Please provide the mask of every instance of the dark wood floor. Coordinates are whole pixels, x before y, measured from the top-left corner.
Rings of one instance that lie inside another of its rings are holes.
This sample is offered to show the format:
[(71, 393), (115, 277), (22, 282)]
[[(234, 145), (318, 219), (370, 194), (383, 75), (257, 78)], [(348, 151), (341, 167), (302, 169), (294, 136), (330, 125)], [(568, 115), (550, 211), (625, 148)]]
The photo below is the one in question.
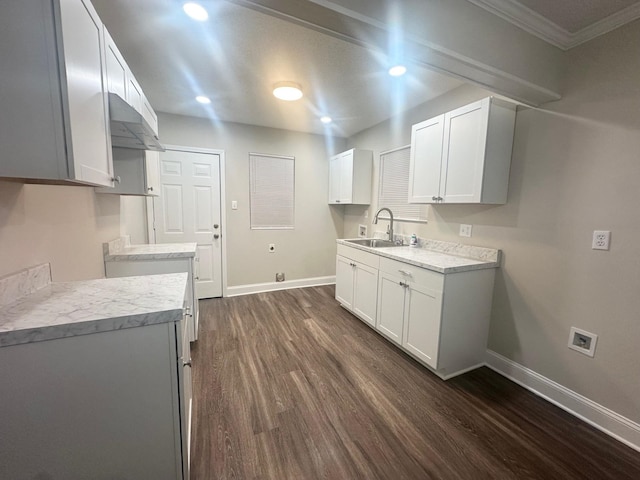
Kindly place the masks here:
[(230, 298), (201, 301), (200, 338), (193, 348), (194, 408), (192, 446), (193, 480), (234, 479), (394, 479), (640, 479), (640, 454), (485, 368), (443, 382), (336, 304), (333, 287), (316, 287)]

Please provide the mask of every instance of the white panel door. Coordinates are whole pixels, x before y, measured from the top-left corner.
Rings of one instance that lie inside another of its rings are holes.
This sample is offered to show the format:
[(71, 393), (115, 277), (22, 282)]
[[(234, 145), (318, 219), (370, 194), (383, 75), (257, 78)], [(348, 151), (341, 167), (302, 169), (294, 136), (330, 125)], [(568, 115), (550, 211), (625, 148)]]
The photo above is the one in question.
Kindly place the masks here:
[(347, 308), (352, 309), (353, 301), (354, 277), (354, 270), (353, 263), (350, 259), (338, 255), (336, 258), (336, 282), (335, 297), (338, 302)]
[(168, 150), (160, 154), (160, 195), (154, 199), (154, 210), (156, 243), (174, 243), (197, 242), (196, 269), (196, 290), (198, 299), (222, 296), (222, 246), (220, 160), (219, 154), (198, 153), (175, 150)]
[[(412, 283), (406, 290), (404, 329), (402, 346), (436, 370), (437, 365), (442, 305), (442, 292), (426, 288)], [(460, 332), (461, 336), (466, 333)]]
[(113, 168), (111, 144), (108, 123), (108, 99), (103, 30), (103, 25), (89, 0), (62, 0), (60, 4), (68, 101), (72, 140), (72, 150), (75, 178), (96, 185), (113, 186)]
[(376, 329), (382, 333), (396, 344), (401, 345), (402, 341), (404, 314), (404, 310), (405, 288), (400, 284), (404, 282), (403, 278), (396, 277), (385, 272), (379, 271), (378, 296), (378, 303), (376, 323)]
[(444, 122), (444, 114), (412, 126), (408, 203), (436, 203), (440, 194), (440, 183), (443, 146)]
[(363, 264), (356, 264), (355, 271), (353, 302), (353, 311), (369, 324), (375, 328), (377, 305), (378, 275), (378, 270)]
[(477, 203), (481, 202), (483, 171), (486, 145), (489, 104), (488, 100), (482, 100), (445, 114), (444, 148), (440, 183), (442, 200), (445, 203)]

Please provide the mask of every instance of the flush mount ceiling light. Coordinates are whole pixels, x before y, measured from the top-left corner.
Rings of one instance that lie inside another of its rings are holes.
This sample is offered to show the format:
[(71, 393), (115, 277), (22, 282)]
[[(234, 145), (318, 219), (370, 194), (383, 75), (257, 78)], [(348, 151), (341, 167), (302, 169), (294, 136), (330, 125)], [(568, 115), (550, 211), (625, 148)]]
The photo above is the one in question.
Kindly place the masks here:
[(196, 101), (202, 104), (210, 104), (211, 102), (210, 98), (209, 98), (205, 96), (198, 96), (194, 99), (196, 99)]
[(183, 9), (188, 16), (195, 20), (200, 21), (204, 21), (208, 19), (208, 12), (200, 4), (193, 2), (188, 2), (183, 5)]
[(405, 74), (407, 70), (405, 66), (401, 65), (396, 65), (391, 67), (388, 71), (389, 75), (397, 77)]
[(325, 124), (328, 124), (332, 122), (332, 118), (328, 116), (322, 116), (320, 119), (321, 122)]
[(286, 101), (294, 101), (299, 99), (304, 95), (299, 84), (292, 82), (280, 82), (274, 85), (273, 94), (276, 98)]

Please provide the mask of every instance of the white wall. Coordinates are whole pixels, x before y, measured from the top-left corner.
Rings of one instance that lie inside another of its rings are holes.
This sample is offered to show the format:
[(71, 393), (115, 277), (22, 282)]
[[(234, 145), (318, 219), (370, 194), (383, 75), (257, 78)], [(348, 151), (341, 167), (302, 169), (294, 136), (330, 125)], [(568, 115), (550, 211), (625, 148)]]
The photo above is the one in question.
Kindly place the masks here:
[(40, 263), (51, 263), (53, 281), (67, 281), (100, 278), (104, 277), (102, 243), (118, 237), (120, 230), (120, 205), (118, 195), (96, 195), (92, 187), (48, 185), (28, 185), (0, 180), (0, 277)]
[[(538, 108), (518, 111), (507, 205), (502, 206), (440, 205), (429, 208), (429, 225), (399, 224), (396, 231), (432, 238), (500, 248), (504, 253), (504, 262), (496, 277), (489, 348), (539, 373), (636, 422), (640, 422), (639, 340), (640, 282), (640, 222), (638, 192), (640, 181), (640, 60), (636, 47), (640, 44), (640, 22), (635, 22), (566, 53), (567, 69), (562, 100)], [(350, 145), (381, 150), (408, 142), (407, 125), (475, 99), (484, 92), (465, 87), (421, 107), (421, 112), (412, 112), (409, 119), (396, 119), (394, 123), (403, 125), (401, 134), (393, 134), (391, 121), (350, 138)], [(566, 348), (571, 325), (600, 335), (594, 359)], [(591, 234), (595, 229), (612, 230), (611, 251), (591, 251)], [(354, 236), (357, 223), (367, 222), (359, 209), (351, 206), (345, 219), (345, 236)], [(473, 224), (473, 237), (465, 240), (457, 235), (460, 223)]]
[[(287, 280), (311, 278), (334, 275), (336, 250), (335, 239), (343, 235), (343, 211), (328, 206), (328, 157), (334, 151), (344, 150), (344, 139), (332, 139), (316, 135), (231, 123), (215, 124), (205, 119), (160, 113), (159, 122), (162, 141), (167, 144), (225, 150), (226, 163), (226, 184), (227, 224), (224, 232), (227, 236), (227, 260), (228, 286), (235, 286), (269, 282), (275, 282), (275, 272), (285, 272)], [(249, 152), (295, 156), (295, 230), (250, 230), (249, 225)], [(271, 242), (276, 245), (276, 253), (268, 253), (268, 246)], [(231, 200), (238, 201), (238, 210), (231, 210)]]

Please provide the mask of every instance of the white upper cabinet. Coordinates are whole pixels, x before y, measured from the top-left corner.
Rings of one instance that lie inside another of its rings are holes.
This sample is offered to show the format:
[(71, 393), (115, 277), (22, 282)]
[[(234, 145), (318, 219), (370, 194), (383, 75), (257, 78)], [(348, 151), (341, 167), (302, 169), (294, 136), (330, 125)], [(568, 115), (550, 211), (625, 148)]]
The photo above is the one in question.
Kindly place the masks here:
[(0, 3), (0, 59), (4, 70), (0, 78), (0, 108), (5, 114), (0, 117), (0, 177), (63, 181), (95, 185), (112, 186), (113, 171), (108, 113), (103, 25), (89, 0), (20, 0)]
[(157, 116), (155, 112), (139, 84), (106, 28), (104, 28), (104, 38), (106, 49), (106, 68), (108, 92), (117, 94), (136, 110), (149, 124), (156, 135), (158, 134), (158, 125)]
[(372, 161), (373, 161), (372, 152), (368, 150), (352, 149), (331, 157), (329, 161), (329, 204), (370, 204), (371, 199)]
[(107, 84), (108, 92), (115, 93), (125, 100), (128, 98), (127, 90), (128, 82), (129, 69), (124, 59), (106, 28), (104, 28), (104, 32), (106, 56), (106, 62)]
[(409, 203), (469, 203), (506, 204), (515, 118), (515, 104), (489, 97), (415, 125), (412, 129), (409, 190)]

